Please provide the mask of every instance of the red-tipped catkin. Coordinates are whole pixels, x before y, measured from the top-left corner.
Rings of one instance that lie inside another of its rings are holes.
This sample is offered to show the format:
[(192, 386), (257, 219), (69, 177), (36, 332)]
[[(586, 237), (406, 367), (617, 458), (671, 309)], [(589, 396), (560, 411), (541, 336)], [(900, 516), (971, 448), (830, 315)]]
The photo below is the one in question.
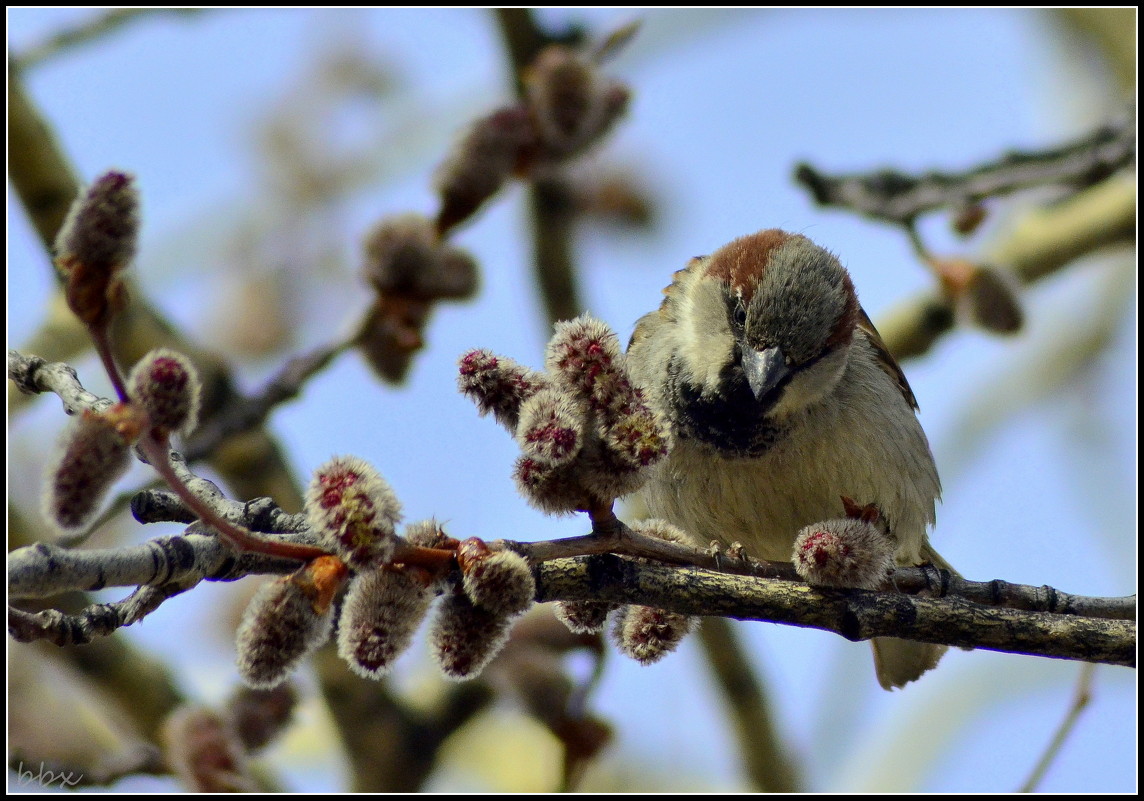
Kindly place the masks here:
[(445, 597), (439, 605), (429, 635), (431, 651), (445, 676), (458, 681), (475, 678), (502, 649), (509, 639), (512, 616), (501, 615), (475, 605), (464, 593), (456, 593)]
[(521, 150), (536, 138), (531, 116), (525, 107), (514, 106), (501, 109), (473, 123), (454, 148), (435, 176), (434, 183), (441, 200), (441, 206), (437, 219), (437, 231), (443, 233), (470, 217), (489, 198), (497, 192), (514, 171)]
[(553, 466), (525, 456), (517, 460), (513, 473), (513, 478), (520, 493), (530, 505), (547, 514), (560, 515), (588, 509), (604, 496), (595, 495), (585, 488), (579, 462), (569, 465)]
[(604, 418), (603, 445), (625, 465), (636, 469), (650, 466), (667, 455), (671, 445), (670, 428), (664, 418), (638, 399), (629, 406), (628, 412)]
[[(321, 566), (307, 565), (292, 575), (278, 578), (266, 584), (255, 594), (245, 612), (236, 636), (237, 663), (240, 675), (248, 686), (260, 689), (271, 689), (284, 682), (298, 662), (328, 641), (332, 623), (332, 598), (337, 580), (337, 568), (323, 561), (334, 557), (325, 557), (314, 562), (324, 562)], [(344, 565), (341, 569), (341, 578), (345, 576)]]
[(694, 630), (698, 624), (698, 618), (645, 606), (627, 606), (621, 608), (615, 619), (612, 631), (613, 637), (618, 647), (623, 653), (644, 665), (649, 665), (659, 660), (675, 649), (685, 636)]
[(516, 430), (516, 439), (524, 456), (555, 466), (565, 464), (573, 460), (582, 447), (588, 424), (586, 407), (569, 393), (553, 387), (542, 389), (522, 404), (520, 411), (520, 417)]
[(557, 322), (555, 331), (546, 348), (545, 365), (557, 381), (576, 391), (598, 411), (608, 406), (607, 399), (616, 393), (628, 392), (621, 367), (622, 355), (617, 335), (606, 323), (585, 314), (572, 320)]
[(138, 196), (132, 177), (123, 172), (109, 171), (95, 180), (83, 196), (73, 203), (57, 237), (55, 245), (57, 264), (67, 277), (66, 292), (69, 305), (79, 318), (90, 325), (106, 321), (116, 295), (120, 290), (113, 274), (128, 264), (134, 256), (139, 224), (138, 215)]
[(395, 661), (409, 646), (434, 597), (428, 574), (416, 568), (396, 569), (381, 567), (358, 574), (352, 582), (344, 600), (338, 626), (337, 645), (339, 654), (355, 672), (366, 678), (378, 679), (390, 672)]
[(610, 602), (596, 601), (560, 601), (555, 604), (554, 611), (556, 617), (574, 634), (594, 634), (602, 632), (605, 627), (608, 614), (619, 606)]
[(548, 156), (554, 159), (567, 158), (599, 140), (610, 128), (626, 108), (629, 98), (628, 89), (603, 75), (595, 63), (584, 55), (562, 45), (552, 45), (542, 51), (525, 72), (524, 77), (526, 102), (533, 113), (542, 146)]
[(133, 368), (128, 379), (128, 392), (130, 399), (146, 410), (152, 427), (164, 435), (173, 432), (188, 434), (196, 426), (200, 403), (201, 384), (196, 370), (188, 358), (170, 349), (156, 349), (147, 354)]
[(44, 504), (45, 516), (63, 531), (81, 531), (90, 521), (107, 491), (126, 470), (130, 462), (130, 447), (142, 434), (149, 424), (147, 414), (136, 405), (120, 403), (102, 412), (83, 411), (65, 430), (61, 437), (58, 456), (49, 466)]
[(524, 613), (534, 602), (536, 587), (530, 565), (525, 558), (510, 550), (492, 550), (481, 540), (473, 538), (461, 542), (457, 552), (457, 560), (462, 572), (464, 593), (477, 605), (502, 616), (514, 616)]
[(396, 544), (395, 527), (401, 517), (401, 506), (391, 488), (372, 465), (357, 457), (347, 456), (333, 458), (315, 471), (306, 494), (305, 505), (307, 519), (324, 546), (334, 551), (347, 563), (358, 568), (384, 563), (391, 558)]
[(481, 415), (492, 413), (495, 419), (512, 433), (516, 430), (522, 404), (551, 382), (544, 374), (521, 365), (509, 358), (498, 356), (484, 348), (466, 352), (459, 361), (458, 385), (461, 392), (475, 402)]
[(878, 522), (852, 518), (825, 521), (805, 527), (799, 533), (795, 541), (792, 559), (796, 572), (809, 584), (821, 586), (878, 589), (895, 565), (894, 555), (897, 545)]

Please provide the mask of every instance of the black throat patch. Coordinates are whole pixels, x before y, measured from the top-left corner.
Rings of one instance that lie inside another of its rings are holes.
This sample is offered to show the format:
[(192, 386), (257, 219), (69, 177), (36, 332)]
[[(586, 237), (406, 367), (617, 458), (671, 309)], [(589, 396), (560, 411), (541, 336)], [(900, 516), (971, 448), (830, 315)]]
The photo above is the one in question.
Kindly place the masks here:
[(677, 356), (668, 365), (668, 392), (669, 411), (677, 436), (702, 442), (711, 446), (727, 457), (759, 457), (785, 437), (786, 428), (766, 418), (766, 408), (754, 398), (741, 369), (730, 369), (719, 394), (704, 397), (699, 388), (687, 382), (682, 376), (681, 365)]

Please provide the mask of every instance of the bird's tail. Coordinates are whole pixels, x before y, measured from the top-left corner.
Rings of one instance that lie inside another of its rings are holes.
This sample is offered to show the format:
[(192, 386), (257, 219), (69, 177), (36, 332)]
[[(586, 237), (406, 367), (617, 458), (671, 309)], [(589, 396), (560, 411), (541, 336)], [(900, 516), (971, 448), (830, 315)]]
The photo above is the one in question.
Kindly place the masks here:
[[(873, 638), (871, 642), (874, 653), (875, 668), (879, 682), (884, 689), (889, 690), (902, 687), (909, 682), (914, 681), (927, 671), (935, 667), (948, 646), (891, 638)], [(927, 542), (922, 549), (923, 559), (938, 568), (948, 570), (955, 576), (961, 575)]]

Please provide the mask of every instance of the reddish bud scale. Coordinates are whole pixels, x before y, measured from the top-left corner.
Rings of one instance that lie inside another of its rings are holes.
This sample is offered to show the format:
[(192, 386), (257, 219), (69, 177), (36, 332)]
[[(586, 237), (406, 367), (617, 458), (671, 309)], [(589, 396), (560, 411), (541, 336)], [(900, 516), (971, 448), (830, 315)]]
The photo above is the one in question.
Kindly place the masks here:
[(497, 421), (511, 432), (515, 431), (518, 423), (522, 404), (550, 383), (546, 375), (525, 367), (508, 358), (498, 356), (485, 349), (477, 349), (464, 354), (460, 359), (458, 385), (461, 392), (475, 402), (481, 415), (492, 413)]
[(409, 646), (434, 597), (430, 587), (431, 581), (427, 573), (417, 568), (399, 570), (383, 567), (361, 573), (352, 582), (344, 600), (338, 628), (338, 653), (356, 673), (366, 678), (379, 679), (390, 672), (396, 660)]
[(396, 544), (395, 526), (401, 516), (400, 504), (389, 485), (373, 467), (363, 460), (347, 456), (330, 460), (315, 471), (306, 495), (305, 506), (308, 521), (324, 544), (356, 568), (383, 563), (391, 558)]
[(196, 425), (200, 402), (201, 385), (195, 368), (187, 357), (167, 349), (157, 349), (149, 353), (134, 366), (127, 381), (129, 397), (147, 411), (152, 427), (164, 435), (173, 432), (189, 433)]
[[(803, 528), (796, 537), (792, 560), (796, 571), (810, 585), (878, 590), (894, 565), (895, 542), (884, 529), (881, 521), (871, 522), (860, 517), (826, 521)], [(859, 513), (866, 507), (859, 507)]]
[(508, 640), (511, 628), (511, 617), (477, 606), (464, 594), (456, 593), (443, 599), (439, 606), (429, 634), (431, 651), (445, 676), (458, 681), (475, 678), (502, 649)]
[(625, 654), (646, 666), (659, 660), (675, 649), (685, 636), (695, 629), (698, 622), (696, 618), (646, 606), (628, 606), (622, 608), (616, 618), (612, 633), (618, 648)]
[(48, 487), (44, 500), (45, 516), (66, 532), (82, 529), (92, 518), (105, 494), (130, 465), (130, 446), (148, 426), (147, 415), (133, 404), (117, 404), (101, 413), (85, 410), (65, 430), (61, 438), (58, 457), (49, 464)]
[(1010, 334), (1018, 332), (1023, 327), (1023, 311), (1020, 304), (1016, 282), (1010, 275), (987, 265), (980, 265), (973, 272), (965, 289), (963, 300), (968, 315), (975, 324), (994, 333)]

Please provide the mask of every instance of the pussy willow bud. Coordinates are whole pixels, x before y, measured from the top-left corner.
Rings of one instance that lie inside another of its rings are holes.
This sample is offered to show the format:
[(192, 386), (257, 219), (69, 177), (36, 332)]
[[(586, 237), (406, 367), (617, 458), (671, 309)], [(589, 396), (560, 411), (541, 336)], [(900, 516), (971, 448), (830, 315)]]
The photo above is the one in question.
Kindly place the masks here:
[(555, 604), (554, 611), (557, 618), (574, 634), (594, 634), (602, 632), (605, 628), (607, 615), (619, 606), (615, 603), (600, 601), (560, 601)]
[(627, 413), (611, 416), (605, 419), (603, 435), (603, 445), (624, 464), (632, 468), (648, 467), (666, 456), (671, 444), (670, 429), (665, 419), (658, 413), (652, 410), (639, 399), (631, 404)]
[(630, 95), (626, 88), (603, 75), (596, 64), (585, 55), (560, 45), (552, 45), (542, 51), (526, 70), (524, 76), (526, 102), (533, 113), (543, 148), (554, 158), (567, 157), (585, 148), (601, 138), (625, 110)]
[(344, 565), (334, 557), (320, 557), (291, 575), (278, 578), (261, 587), (246, 609), (236, 637), (237, 662), (240, 675), (247, 685), (255, 688), (270, 689), (282, 683), (299, 662), (326, 642), (331, 631), (333, 612), (333, 597), (347, 573)]
[(366, 237), (364, 276), (381, 293), (419, 299), (458, 299), (471, 296), (477, 287), (477, 267), (470, 255), (441, 241), (434, 223), (419, 214), (408, 214), (382, 219)]
[(431, 518), (426, 520), (408, 524), (403, 531), (403, 537), (411, 544), (426, 548), (445, 549), (454, 549), (458, 546), (459, 541), (447, 535), (438, 520)]
[(315, 471), (305, 497), (306, 518), (324, 546), (335, 552), (346, 562), (356, 568), (385, 563), (391, 558), (396, 544), (395, 527), (401, 517), (401, 506), (391, 488), (372, 465), (357, 457), (346, 456), (333, 458)]
[(66, 292), (69, 305), (79, 318), (89, 324), (99, 324), (106, 320), (119, 289), (113, 274), (128, 264), (134, 256), (139, 223), (138, 216), (138, 195), (131, 175), (116, 171), (109, 171), (95, 180), (83, 196), (73, 203), (57, 237), (55, 245), (57, 264), (67, 277)]
[(435, 176), (434, 182), (441, 199), (441, 208), (437, 218), (437, 231), (442, 234), (469, 217), (489, 198), (497, 192), (514, 171), (521, 150), (535, 138), (533, 122), (527, 109), (518, 106), (501, 109), (473, 123), (454, 148)]
[(438, 256), (439, 240), (433, 224), (426, 218), (416, 213), (384, 218), (368, 234), (365, 241), (365, 261), (363, 271), (366, 279), (380, 291), (406, 295), (419, 295), (422, 276), (434, 270)]
[(796, 571), (807, 583), (818, 586), (878, 589), (895, 565), (896, 544), (879, 523), (861, 519), (848, 518), (821, 522), (803, 528), (796, 537), (792, 559)]
[(516, 431), (516, 439), (524, 456), (555, 466), (569, 463), (578, 454), (583, 443), (587, 427), (587, 409), (569, 393), (553, 387), (548, 387), (540, 390), (521, 405), (520, 418)]
[(120, 403), (102, 412), (83, 411), (65, 430), (61, 438), (57, 457), (49, 464), (47, 486), (44, 502), (45, 516), (65, 531), (80, 530), (89, 523), (107, 491), (126, 470), (130, 462), (130, 447), (148, 427), (147, 414), (137, 405)]
[(253, 753), (273, 742), (289, 725), (298, 702), (297, 693), (289, 682), (269, 690), (259, 690), (240, 685), (225, 704), (236, 733), (246, 750)]
[(196, 426), (200, 402), (201, 386), (196, 369), (187, 357), (168, 349), (157, 349), (150, 352), (133, 367), (128, 379), (128, 393), (130, 398), (146, 410), (152, 427), (163, 434), (175, 432), (187, 434)]
[(382, 567), (361, 572), (354, 578), (345, 597), (339, 622), (337, 640), (338, 653), (356, 673), (366, 678), (378, 679), (390, 672), (395, 661), (409, 646), (434, 597), (428, 574), (416, 568), (396, 569)]
[(481, 415), (492, 413), (496, 421), (513, 433), (516, 429), (522, 404), (551, 382), (544, 374), (521, 365), (509, 358), (498, 356), (485, 349), (476, 349), (465, 354), (460, 358), (458, 384), (461, 392), (475, 402)]
[(457, 560), (462, 572), (464, 592), (476, 605), (503, 616), (513, 616), (524, 613), (534, 602), (536, 586), (528, 560), (509, 549), (492, 550), (481, 540), (472, 538), (462, 542), (457, 551)]
[[(670, 612), (652, 607), (634, 605), (622, 607), (616, 616), (612, 631), (613, 638), (622, 652), (644, 665), (654, 663), (675, 649), (682, 640), (698, 626), (700, 620), (696, 617)], [(632, 525), (633, 532), (676, 544), (688, 544), (689, 538), (681, 529), (662, 519), (646, 519)]]
[(601, 500), (603, 496), (595, 496), (585, 488), (579, 463), (555, 467), (528, 457), (521, 457), (515, 464), (513, 478), (518, 490), (528, 503), (544, 513), (555, 515), (566, 514), (587, 509), (596, 501)]
[(598, 412), (609, 406), (613, 395), (630, 391), (621, 367), (622, 355), (617, 335), (606, 323), (585, 314), (572, 320), (557, 322), (555, 331), (546, 348), (545, 365), (557, 381), (576, 391)]
[(1019, 291), (1015, 280), (1010, 274), (987, 265), (978, 265), (969, 278), (963, 298), (972, 321), (983, 328), (997, 333), (1010, 334), (1018, 332), (1023, 326), (1023, 313), (1018, 296)]
[(163, 744), (164, 758), (168, 766), (181, 781), (185, 789), (194, 792), (222, 793), (255, 792), (258, 788), (250, 775), (245, 752), (230, 722), (211, 710), (200, 706), (185, 705), (174, 710), (164, 723), (160, 738)]
[(502, 649), (508, 640), (511, 628), (511, 616), (496, 613), (475, 605), (464, 593), (455, 593), (445, 597), (439, 605), (429, 635), (431, 651), (445, 676), (458, 681), (475, 678)]
[(695, 629), (698, 624), (698, 618), (645, 606), (624, 606), (617, 615), (611, 632), (618, 647), (623, 653), (644, 665), (649, 665), (659, 660), (675, 649), (685, 636)]

